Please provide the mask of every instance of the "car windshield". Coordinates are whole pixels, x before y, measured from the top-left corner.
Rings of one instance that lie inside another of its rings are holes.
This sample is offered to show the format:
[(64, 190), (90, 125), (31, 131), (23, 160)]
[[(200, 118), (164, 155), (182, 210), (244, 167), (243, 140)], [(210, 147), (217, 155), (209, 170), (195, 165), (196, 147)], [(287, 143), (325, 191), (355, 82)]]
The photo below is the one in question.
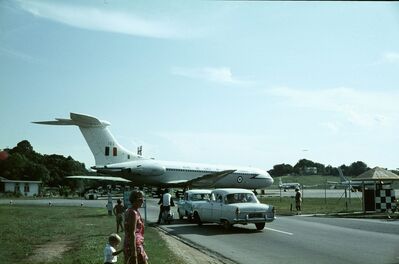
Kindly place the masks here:
[(236, 193), (232, 194), (228, 194), (225, 199), (225, 203), (229, 204), (240, 203), (257, 203), (258, 201), (255, 195), (251, 193)]
[(205, 200), (210, 199), (210, 194), (193, 194), (190, 196), (190, 200), (193, 201), (201, 201)]

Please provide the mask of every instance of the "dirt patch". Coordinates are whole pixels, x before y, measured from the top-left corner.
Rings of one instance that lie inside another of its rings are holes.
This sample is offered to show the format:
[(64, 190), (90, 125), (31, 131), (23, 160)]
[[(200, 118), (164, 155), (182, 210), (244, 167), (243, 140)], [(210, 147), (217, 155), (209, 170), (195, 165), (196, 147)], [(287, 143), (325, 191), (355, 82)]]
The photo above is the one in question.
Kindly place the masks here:
[(58, 240), (56, 241), (52, 241), (45, 244), (39, 245), (36, 248), (33, 253), (33, 255), (29, 256), (28, 261), (28, 262), (33, 263), (47, 263), (53, 261), (54, 259), (61, 258), (63, 254), (64, 253), (71, 249), (72, 249), (73, 241), (62, 240)]
[(167, 244), (168, 248), (174, 252), (178, 256), (183, 259), (185, 263), (196, 264), (220, 264), (233, 263), (226, 260), (221, 260), (214, 256), (209, 255), (202, 252), (202, 251), (195, 248), (183, 242), (179, 239), (165, 233), (162, 231), (158, 233), (160, 233), (161, 237)]

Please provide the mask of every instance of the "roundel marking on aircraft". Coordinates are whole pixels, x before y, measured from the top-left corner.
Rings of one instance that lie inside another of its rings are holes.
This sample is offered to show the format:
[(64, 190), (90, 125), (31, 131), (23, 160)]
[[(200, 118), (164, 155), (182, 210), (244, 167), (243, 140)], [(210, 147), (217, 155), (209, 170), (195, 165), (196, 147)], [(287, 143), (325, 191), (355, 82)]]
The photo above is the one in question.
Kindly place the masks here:
[(237, 182), (240, 183), (242, 183), (243, 179), (243, 177), (242, 176), (238, 176), (237, 178)]

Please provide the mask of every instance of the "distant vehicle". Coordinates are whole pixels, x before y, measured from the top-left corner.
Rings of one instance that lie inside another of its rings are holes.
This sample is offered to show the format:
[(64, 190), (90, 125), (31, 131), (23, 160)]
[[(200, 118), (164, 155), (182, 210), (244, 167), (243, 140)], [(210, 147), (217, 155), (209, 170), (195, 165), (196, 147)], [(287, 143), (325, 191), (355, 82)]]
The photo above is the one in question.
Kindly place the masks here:
[(285, 192), (288, 189), (300, 189), (301, 185), (300, 183), (295, 183), (297, 182), (291, 183), (283, 183), (282, 179), (283, 178), (279, 177), (279, 188), (284, 190)]
[(235, 224), (255, 224), (257, 230), (262, 230), (265, 226), (266, 222), (272, 222), (275, 218), (275, 211), (274, 206), (260, 203), (252, 191), (244, 189), (216, 189), (211, 192), (211, 199), (205, 203), (199, 203), (194, 205), (193, 212), (193, 218), (195, 222), (200, 225), (204, 222), (209, 222), (221, 224), (226, 229), (230, 229)]
[(199, 190), (189, 190), (184, 193), (184, 198), (180, 200), (177, 204), (178, 209), (177, 209), (180, 220), (187, 216), (187, 219), (191, 221), (192, 220), (193, 212), (193, 207), (195, 204), (207, 202), (210, 198), (211, 190), (207, 190), (203, 189)]
[(32, 122), (37, 124), (54, 125), (71, 125), (78, 126), (94, 156), (96, 165), (91, 168), (99, 173), (110, 175), (108, 176), (73, 176), (73, 178), (108, 180), (114, 180), (116, 175), (121, 180), (126, 179), (133, 182), (134, 186), (185, 187), (212, 188), (232, 187), (232, 188), (263, 189), (272, 185), (273, 181), (272, 177), (263, 169), (251, 167), (228, 166), (182, 162), (180, 161), (164, 161), (147, 158), (127, 150), (118, 143), (108, 129), (110, 123), (88, 115), (74, 113), (70, 113), (70, 119), (61, 118), (57, 118), (53, 121), (48, 121)]
[(84, 194), (85, 199), (88, 200), (94, 200), (98, 199), (98, 193), (93, 190), (90, 190)]

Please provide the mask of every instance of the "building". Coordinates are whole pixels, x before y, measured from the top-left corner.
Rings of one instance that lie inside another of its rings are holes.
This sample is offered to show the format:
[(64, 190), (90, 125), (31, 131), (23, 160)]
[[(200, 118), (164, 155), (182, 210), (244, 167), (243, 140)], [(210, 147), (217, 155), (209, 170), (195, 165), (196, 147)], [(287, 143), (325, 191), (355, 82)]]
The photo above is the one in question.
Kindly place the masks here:
[(0, 178), (0, 192), (5, 193), (5, 192), (20, 193), (21, 195), (28, 196), (35, 196), (39, 195), (40, 189), (41, 181), (31, 181), (13, 180), (9, 180), (5, 178), (1, 177)]

